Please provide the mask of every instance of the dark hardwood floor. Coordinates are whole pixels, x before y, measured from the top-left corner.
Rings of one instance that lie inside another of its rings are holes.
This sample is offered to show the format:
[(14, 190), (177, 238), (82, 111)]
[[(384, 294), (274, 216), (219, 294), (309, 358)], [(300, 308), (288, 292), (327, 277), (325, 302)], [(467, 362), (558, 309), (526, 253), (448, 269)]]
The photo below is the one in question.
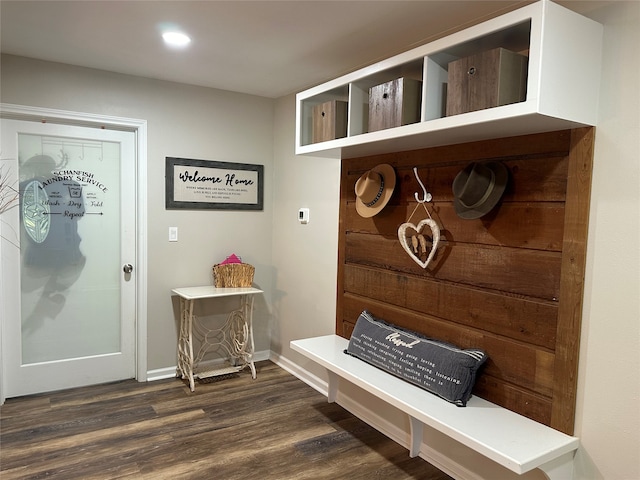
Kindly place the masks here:
[(370, 427), (335, 404), (328, 404), (325, 397), (271, 362), (257, 363), (258, 379), (252, 380), (248, 372), (211, 383), (197, 384), (195, 393), (191, 393), (181, 380), (175, 379), (145, 383), (127, 381), (8, 400), (0, 409), (0, 476), (1, 480), (20, 479), (181, 479), (240, 480), (339, 479), (442, 480), (450, 478), (422, 459), (410, 459), (407, 450)]

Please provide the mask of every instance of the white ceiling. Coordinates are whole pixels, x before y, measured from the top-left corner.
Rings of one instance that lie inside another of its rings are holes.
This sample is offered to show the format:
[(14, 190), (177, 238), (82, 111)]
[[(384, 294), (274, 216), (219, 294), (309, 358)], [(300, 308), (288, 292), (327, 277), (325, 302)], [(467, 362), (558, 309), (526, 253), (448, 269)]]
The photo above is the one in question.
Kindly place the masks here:
[[(1, 0), (0, 5), (0, 48), (4, 53), (152, 78), (277, 98), (310, 87), (496, 15), (532, 2), (528, 0), (407, 1), (365, 0), (348, 1), (310, 0), (285, 1), (267, 0), (196, 1), (192, 0), (84, 1), (56, 1)], [(168, 23), (178, 26), (193, 38), (191, 45), (182, 51), (167, 49), (161, 41), (160, 32)], [(585, 11), (605, 2), (581, 1), (564, 1), (572, 10)]]

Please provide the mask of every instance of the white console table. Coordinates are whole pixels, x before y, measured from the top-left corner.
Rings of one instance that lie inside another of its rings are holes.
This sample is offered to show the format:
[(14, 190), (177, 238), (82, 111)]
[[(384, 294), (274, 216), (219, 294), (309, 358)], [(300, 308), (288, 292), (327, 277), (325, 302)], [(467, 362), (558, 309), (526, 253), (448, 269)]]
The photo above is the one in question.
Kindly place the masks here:
[[(173, 293), (180, 297), (180, 327), (178, 343), (178, 359), (177, 376), (189, 380), (190, 390), (195, 391), (195, 378), (206, 378), (238, 372), (248, 366), (251, 368), (252, 378), (256, 379), (256, 372), (253, 360), (254, 344), (252, 322), (254, 295), (263, 291), (254, 287), (240, 288), (219, 288), (211, 286), (198, 286), (172, 289)], [(196, 300), (232, 297), (237, 296), (241, 299), (239, 308), (230, 312), (225, 323), (221, 328), (209, 329), (194, 313), (194, 305)], [(229, 364), (217, 365), (211, 368), (200, 367), (200, 363), (206, 353), (218, 352), (221, 358), (229, 358)], [(194, 357), (194, 338), (199, 341), (199, 349)]]

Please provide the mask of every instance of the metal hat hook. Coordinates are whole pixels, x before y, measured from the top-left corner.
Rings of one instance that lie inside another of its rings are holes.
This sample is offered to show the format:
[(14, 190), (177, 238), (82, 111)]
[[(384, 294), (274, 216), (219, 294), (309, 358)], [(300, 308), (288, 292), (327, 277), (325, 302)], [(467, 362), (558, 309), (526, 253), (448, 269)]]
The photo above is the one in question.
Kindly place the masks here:
[(431, 202), (432, 198), (432, 196), (426, 189), (418, 174), (417, 167), (414, 167), (413, 170), (415, 176), (423, 191), (423, 200), (419, 199), (418, 192), (415, 192), (414, 195), (415, 198), (418, 203), (423, 204), (427, 202)]

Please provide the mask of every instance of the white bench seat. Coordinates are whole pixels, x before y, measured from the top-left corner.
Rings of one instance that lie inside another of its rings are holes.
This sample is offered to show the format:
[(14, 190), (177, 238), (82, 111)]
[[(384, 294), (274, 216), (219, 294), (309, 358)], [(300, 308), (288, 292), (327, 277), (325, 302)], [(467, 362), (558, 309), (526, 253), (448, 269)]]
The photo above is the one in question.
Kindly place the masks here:
[(409, 448), (411, 457), (419, 455), (423, 436), (423, 425), (427, 425), (518, 474), (523, 474), (535, 468), (541, 468), (551, 480), (570, 480), (573, 475), (573, 456), (579, 445), (579, 439), (563, 433), (504, 408), (475, 396), (470, 399), (466, 407), (458, 407), (436, 396), (345, 353), (349, 341), (336, 335), (291, 341), (291, 348), (328, 370), (328, 402), (334, 402), (337, 396), (339, 380), (343, 378), (409, 415), (411, 430), (411, 444)]

